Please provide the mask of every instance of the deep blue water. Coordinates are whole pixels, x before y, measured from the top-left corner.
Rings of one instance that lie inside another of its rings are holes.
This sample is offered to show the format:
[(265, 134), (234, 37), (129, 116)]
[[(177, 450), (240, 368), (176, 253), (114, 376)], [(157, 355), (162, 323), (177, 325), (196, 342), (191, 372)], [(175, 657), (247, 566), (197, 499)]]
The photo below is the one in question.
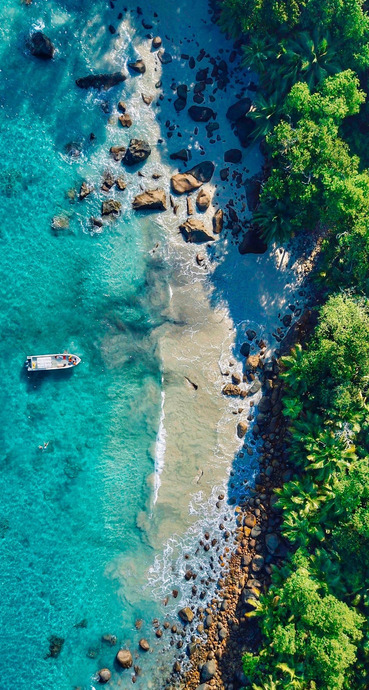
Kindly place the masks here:
[[(7, 677), (18, 690), (65, 690), (75, 686), (90, 687), (90, 678), (99, 667), (112, 664), (113, 651), (100, 643), (102, 632), (117, 634), (122, 643), (134, 639), (134, 621), (150, 606), (141, 594), (142, 578), (129, 568), (150, 563), (151, 550), (137, 524), (138, 513), (149, 509), (150, 493), (147, 480), (154, 468), (152, 451), (159, 425), (161, 374), (153, 329), (161, 322), (161, 311), (167, 298), (166, 277), (160, 262), (148, 259), (148, 242), (155, 243), (155, 228), (148, 239), (144, 224), (129, 211), (99, 234), (90, 233), (89, 215), (98, 215), (103, 194), (98, 193), (82, 203), (69, 197), (86, 177), (99, 187), (110, 142), (106, 116), (100, 104), (112, 96), (85, 93), (75, 88), (74, 79), (97, 67), (109, 67), (106, 56), (111, 37), (106, 30), (109, 3), (99, 0), (35, 0), (29, 8), (17, 0), (2, 0), (0, 11), (0, 153), (2, 164), (0, 179), (0, 301), (1, 339), (0, 572), (1, 688), (9, 688)], [(70, 374), (59, 373), (27, 377), (22, 366), (26, 355), (66, 350), (80, 354), (83, 363)], [(24, 45), (31, 28), (44, 28), (57, 47), (56, 60), (46, 64), (30, 56)], [(46, 658), (50, 635), (66, 638), (59, 658)], [(69, 217), (69, 228), (54, 234), (50, 224), (55, 214)], [(72, 159), (66, 148), (70, 142), (82, 152)], [(46, 451), (37, 449), (44, 442), (50, 442)], [(90, 647), (97, 658), (87, 657)], [(133, 567), (130, 554), (137, 556)]]

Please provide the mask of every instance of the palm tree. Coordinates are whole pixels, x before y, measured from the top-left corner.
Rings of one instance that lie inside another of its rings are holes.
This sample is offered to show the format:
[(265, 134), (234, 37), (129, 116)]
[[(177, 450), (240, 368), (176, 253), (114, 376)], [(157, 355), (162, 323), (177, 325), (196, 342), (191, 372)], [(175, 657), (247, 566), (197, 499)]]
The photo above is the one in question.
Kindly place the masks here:
[(279, 121), (282, 113), (284, 102), (282, 94), (278, 91), (274, 91), (272, 94), (266, 97), (260, 93), (255, 96), (252, 109), (248, 112), (248, 117), (256, 123), (256, 127), (252, 134), (254, 140), (265, 137), (268, 135)]
[(292, 229), (288, 211), (288, 204), (281, 200), (272, 200), (264, 204), (262, 203), (259, 208), (254, 214), (253, 219), (261, 234), (266, 243), (277, 241), (282, 243), (288, 240), (292, 234)]
[(293, 38), (288, 39), (284, 42), (283, 49), (277, 59), (280, 59), (280, 72), (289, 82), (291, 86), (298, 81), (305, 81), (311, 89), (328, 76), (338, 73), (341, 69), (337, 59), (337, 53), (330, 46), (327, 38), (321, 36), (319, 31), (316, 30), (311, 33), (304, 31), (299, 33)]
[(267, 71), (273, 63), (279, 51), (279, 46), (277, 42), (270, 39), (270, 38), (251, 35), (248, 44), (243, 47), (243, 57), (242, 64), (250, 68), (258, 74), (259, 78), (263, 79), (265, 76)]

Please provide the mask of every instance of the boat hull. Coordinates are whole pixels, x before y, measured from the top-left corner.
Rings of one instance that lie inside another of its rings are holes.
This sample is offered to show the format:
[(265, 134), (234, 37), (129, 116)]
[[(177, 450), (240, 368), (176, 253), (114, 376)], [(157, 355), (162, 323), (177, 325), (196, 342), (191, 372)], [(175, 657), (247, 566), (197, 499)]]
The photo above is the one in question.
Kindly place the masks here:
[(80, 363), (81, 359), (76, 355), (69, 353), (56, 353), (58, 354), (36, 355), (27, 356), (26, 367), (28, 371), (38, 372), (43, 371), (47, 371), (64, 370), (73, 368)]

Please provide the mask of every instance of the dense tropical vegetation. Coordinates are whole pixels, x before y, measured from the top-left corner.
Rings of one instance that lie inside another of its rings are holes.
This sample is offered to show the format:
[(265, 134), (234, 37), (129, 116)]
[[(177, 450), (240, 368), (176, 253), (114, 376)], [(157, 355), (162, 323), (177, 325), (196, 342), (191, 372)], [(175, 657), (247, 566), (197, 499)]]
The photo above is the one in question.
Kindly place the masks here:
[(259, 87), (250, 116), (255, 122), (254, 137), (264, 138), (268, 172), (253, 221), (265, 240), (283, 242), (297, 232), (305, 234), (318, 227), (324, 236), (323, 257), (319, 272), (325, 291), (325, 304), (320, 308), (318, 324), (306, 347), (297, 346), (282, 361), (282, 374), (285, 382), (284, 413), (288, 421), (288, 454), (295, 476), (279, 490), (278, 504), (283, 516), (282, 531), (292, 548), (283, 568), (273, 570), (271, 587), (257, 608), (264, 641), (258, 654), (246, 653), (243, 659), (245, 673), (253, 690), (288, 688), (316, 690), (363, 689), (369, 687), (369, 273), (369, 153), (368, 144), (369, 16), (362, 0), (222, 0), (221, 25), (233, 37), (243, 36), (244, 63), (259, 75)]

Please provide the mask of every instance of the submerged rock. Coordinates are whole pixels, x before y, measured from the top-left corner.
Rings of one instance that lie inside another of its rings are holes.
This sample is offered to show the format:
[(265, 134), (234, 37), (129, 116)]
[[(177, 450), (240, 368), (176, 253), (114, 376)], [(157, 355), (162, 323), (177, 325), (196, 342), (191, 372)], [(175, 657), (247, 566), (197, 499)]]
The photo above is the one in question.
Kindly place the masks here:
[(166, 210), (166, 196), (164, 190), (160, 189), (154, 190), (148, 190), (136, 196), (133, 200), (132, 205), (133, 209), (138, 210)]
[(189, 151), (186, 149), (182, 149), (178, 151), (171, 154), (170, 155), (170, 159), (173, 160), (181, 160), (185, 162), (189, 161)]
[(165, 51), (157, 53), (162, 64), (169, 64), (171, 61), (172, 63), (172, 58), (171, 54), (166, 51)]
[(49, 639), (49, 652), (46, 658), (50, 658), (48, 657), (54, 658), (58, 657), (61, 651), (64, 644), (64, 638), (54, 635), (52, 635)]
[(54, 57), (55, 49), (54, 45), (48, 37), (41, 31), (38, 31), (31, 34), (29, 41), (29, 48), (32, 55), (41, 59), (46, 60), (52, 59)]
[(188, 113), (192, 120), (196, 122), (207, 122), (213, 117), (215, 117), (215, 113), (211, 108), (204, 106), (194, 105), (189, 108)]
[(240, 149), (230, 149), (225, 152), (224, 157), (224, 161), (227, 162), (234, 163), (238, 163), (241, 161), (242, 157), (242, 153)]
[(204, 225), (202, 221), (195, 218), (188, 218), (185, 222), (181, 224), (179, 228), (187, 242), (196, 243), (208, 242), (209, 241), (214, 241), (215, 238), (208, 232)]
[(213, 174), (215, 167), (211, 161), (204, 161), (186, 172), (174, 174), (171, 178), (171, 184), (172, 190), (178, 194), (185, 193), (199, 188), (204, 183), (209, 182)]
[(252, 139), (252, 135), (255, 129), (256, 125), (254, 121), (250, 117), (245, 116), (245, 117), (239, 119), (236, 123), (236, 132), (242, 146), (245, 148), (250, 145)]
[(241, 99), (234, 104), (229, 107), (226, 114), (227, 117), (231, 122), (235, 122), (239, 119), (243, 117), (249, 112), (251, 105), (251, 99), (247, 97)]
[(133, 664), (133, 660), (132, 655), (130, 651), (125, 649), (120, 649), (117, 654), (116, 656), (116, 660), (117, 662), (122, 668), (126, 669), (131, 668)]
[(127, 150), (124, 156), (123, 161), (126, 165), (131, 166), (144, 162), (148, 158), (151, 153), (151, 148), (148, 143), (144, 140), (136, 139), (131, 139)]
[(127, 76), (122, 72), (114, 72), (116, 73), (104, 74), (92, 74), (85, 77), (80, 78), (76, 80), (76, 85), (80, 88), (86, 89), (91, 88), (102, 89), (102, 88), (106, 90), (126, 80)]
[(118, 201), (111, 199), (107, 200), (102, 202), (102, 215), (117, 215), (120, 213), (121, 209), (121, 203)]

